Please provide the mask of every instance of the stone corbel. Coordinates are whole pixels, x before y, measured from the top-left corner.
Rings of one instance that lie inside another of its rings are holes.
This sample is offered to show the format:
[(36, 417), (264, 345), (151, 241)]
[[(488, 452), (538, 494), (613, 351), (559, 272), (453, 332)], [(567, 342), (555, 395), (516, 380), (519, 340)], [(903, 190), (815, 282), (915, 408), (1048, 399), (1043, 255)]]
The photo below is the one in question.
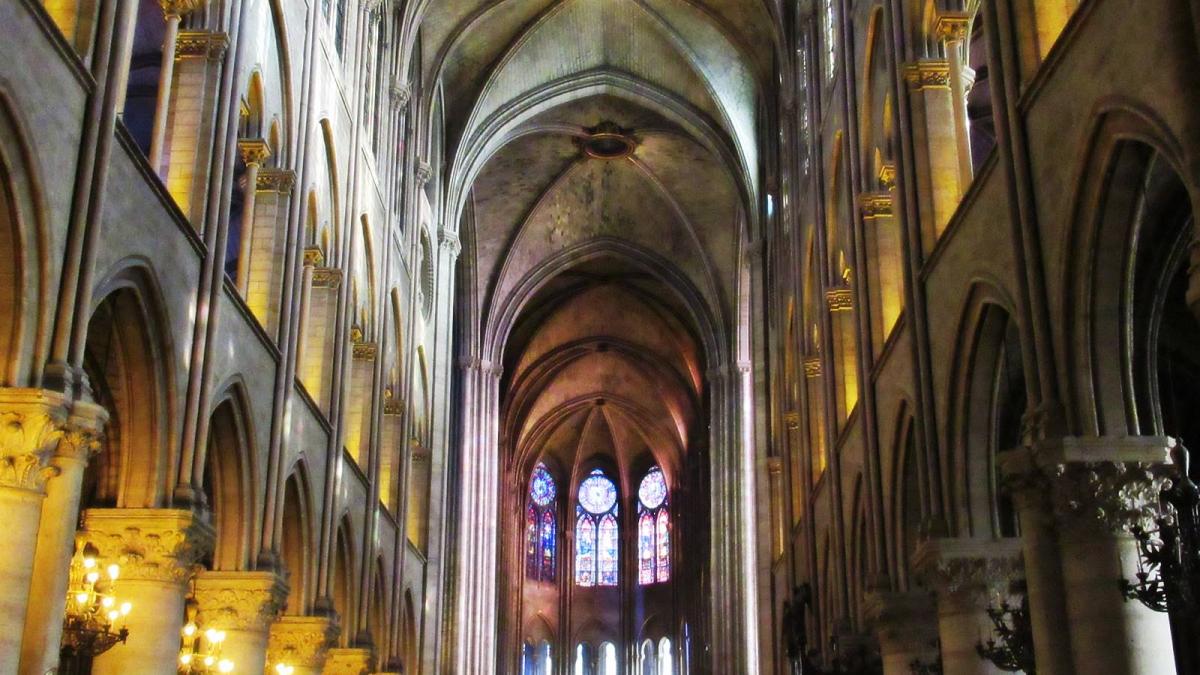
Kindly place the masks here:
[(280, 169), (264, 168), (258, 173), (257, 186), (257, 192), (272, 192), (284, 195), (290, 195), (294, 189), (296, 178), (295, 172), (289, 169)]
[(948, 61), (940, 59), (924, 59), (904, 65), (904, 74), (906, 80), (914, 91), (923, 91), (929, 89), (950, 89), (950, 66)]
[(390, 97), (393, 108), (398, 110), (406, 108), (411, 100), (412, 92), (411, 88), (398, 77), (392, 79), (389, 89)]
[(265, 633), (286, 605), (288, 586), (273, 572), (226, 572), (204, 571), (195, 576), (194, 595), (200, 610), (200, 618), (203, 625), (225, 630), (239, 630)]
[(461, 254), (462, 246), (458, 233), (451, 230), (442, 229), (439, 233), (439, 244), (441, 248), (449, 253), (453, 258), (457, 258)]
[(337, 623), (326, 617), (294, 616), (282, 616), (270, 626), (267, 657), (269, 666), (279, 663), (284, 663), (297, 667), (318, 671), (324, 666), (329, 648), (334, 645), (340, 632)]
[(165, 509), (90, 509), (84, 512), (82, 530), (79, 535), (83, 542), (95, 545), (101, 558), (118, 562), (124, 579), (165, 582), (182, 585), (189, 580), (198, 561), (212, 549), (215, 537), (214, 529), (189, 510)]
[(826, 290), (826, 296), (829, 312), (839, 312), (852, 310), (854, 305), (852, 288), (847, 287), (836, 287)]
[(222, 32), (198, 31), (180, 31), (177, 40), (176, 58), (202, 58), (212, 61), (222, 61), (228, 48), (229, 40), (228, 35)]
[(44, 494), (46, 481), (58, 472), (49, 463), (60, 445), (69, 416), (69, 408), (65, 397), (55, 392), (31, 389), (0, 389), (0, 487)]
[(340, 285), (342, 280), (342, 272), (340, 269), (324, 267), (318, 267), (313, 274), (313, 288), (337, 289)]
[(418, 164), (415, 177), (418, 187), (422, 187), (428, 183), (433, 177), (433, 169), (431, 164), (422, 160), (418, 162)]

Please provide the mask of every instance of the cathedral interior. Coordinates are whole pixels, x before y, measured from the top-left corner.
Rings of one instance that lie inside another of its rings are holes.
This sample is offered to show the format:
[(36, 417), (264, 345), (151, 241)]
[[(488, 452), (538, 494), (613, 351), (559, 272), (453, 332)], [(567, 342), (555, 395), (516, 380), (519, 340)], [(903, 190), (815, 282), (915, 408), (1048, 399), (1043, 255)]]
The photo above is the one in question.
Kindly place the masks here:
[(0, 0), (0, 543), (0, 675), (999, 675), (1200, 675), (1200, 476), (1186, 448), (1200, 446), (1200, 304), (1200, 0)]

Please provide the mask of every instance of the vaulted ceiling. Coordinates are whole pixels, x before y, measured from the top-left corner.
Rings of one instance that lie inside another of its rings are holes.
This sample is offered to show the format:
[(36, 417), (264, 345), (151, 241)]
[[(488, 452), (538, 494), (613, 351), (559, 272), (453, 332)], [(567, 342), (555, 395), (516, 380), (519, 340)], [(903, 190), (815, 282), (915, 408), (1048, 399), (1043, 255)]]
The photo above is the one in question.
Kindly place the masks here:
[[(462, 238), (466, 318), (485, 358), (505, 361), (511, 443), (535, 442), (548, 453), (586, 455), (580, 448), (608, 448), (613, 456), (631, 458), (648, 451), (667, 466), (679, 464), (700, 411), (703, 370), (714, 340), (728, 342), (737, 312), (742, 253), (760, 201), (762, 121), (774, 81), (776, 32), (770, 0), (427, 0), (420, 23), (422, 81), (434, 87), (428, 111), (443, 124), (434, 162), (445, 182), (440, 207)], [(606, 159), (584, 149), (600, 126), (616, 131), (629, 150)], [(633, 265), (618, 252), (636, 252), (643, 264)], [(530, 282), (557, 265), (551, 281)], [(582, 250), (605, 252), (583, 262)]]

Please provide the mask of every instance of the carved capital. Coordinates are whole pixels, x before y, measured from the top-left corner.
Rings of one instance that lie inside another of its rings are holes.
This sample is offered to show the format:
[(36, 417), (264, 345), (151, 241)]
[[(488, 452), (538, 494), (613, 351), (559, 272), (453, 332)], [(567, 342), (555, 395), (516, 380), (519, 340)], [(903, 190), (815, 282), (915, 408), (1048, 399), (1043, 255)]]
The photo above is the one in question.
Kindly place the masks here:
[(1019, 539), (994, 539), (942, 538), (926, 540), (918, 546), (913, 559), (913, 567), (926, 584), (944, 594), (954, 594), (968, 591), (977, 592), (983, 597), (990, 593), (1006, 591), (1013, 580), (1023, 575), (1023, 565), (1021, 555), (1021, 543)]
[(426, 185), (433, 178), (433, 167), (427, 162), (419, 160), (415, 176), (418, 187)]
[(268, 645), (268, 665), (282, 663), (319, 671), (325, 663), (328, 649), (335, 643), (339, 633), (338, 625), (328, 617), (282, 616), (270, 626)]
[(185, 16), (207, 5), (207, 0), (159, 0), (160, 7), (162, 8), (164, 15), (168, 17), (172, 16), (181, 17)]
[(281, 169), (265, 168), (259, 171), (256, 188), (258, 192), (271, 192), (289, 196), (294, 189), (296, 178), (295, 172), (288, 169)]
[(83, 401), (76, 401), (72, 407), (70, 416), (67, 422), (57, 448), (56, 458), (85, 463), (100, 450), (105, 431), (105, 426), (109, 419), (109, 413), (100, 405)]
[(850, 287), (839, 287), (831, 288), (826, 291), (826, 298), (829, 311), (836, 312), (849, 311), (853, 309), (853, 292)]
[(450, 230), (441, 230), (439, 233), (439, 244), (441, 248), (449, 253), (452, 257), (456, 258), (460, 255), (462, 248), (461, 242), (457, 233)]
[(222, 32), (198, 31), (180, 31), (177, 39), (176, 52), (176, 58), (202, 58), (212, 61), (219, 61), (223, 59), (227, 50), (229, 41), (228, 35)]
[(930, 89), (948, 89), (950, 85), (950, 70), (948, 61), (939, 59), (926, 59), (906, 64), (904, 68), (905, 79), (914, 90), (919, 91)]
[(205, 571), (197, 574), (194, 585), (194, 595), (199, 607), (201, 621), (204, 626), (227, 630), (266, 632), (287, 603), (288, 587), (274, 572), (221, 572)]
[(938, 16), (934, 25), (934, 33), (939, 41), (946, 43), (961, 43), (966, 39), (970, 22), (970, 14), (958, 12), (946, 12)]
[(786, 427), (790, 430), (796, 430), (800, 428), (801, 421), (800, 414), (794, 411), (790, 411), (784, 414), (784, 420)]
[(822, 363), (819, 355), (814, 355), (805, 358), (803, 361), (803, 366), (805, 374), (807, 378), (814, 378), (822, 376)]
[(896, 168), (895, 163), (885, 162), (880, 165), (878, 173), (878, 178), (881, 185), (888, 190), (894, 189), (896, 184)]
[(1001, 464), (1006, 484), (1023, 507), (1039, 505), (1060, 524), (1062, 532), (1072, 536), (1121, 535), (1138, 526), (1151, 528), (1154, 520), (1161, 512), (1159, 494), (1169, 480), (1168, 467), (1174, 440), (1160, 437), (1068, 437), (1041, 441), (1030, 446), (1002, 453)]
[(367, 675), (371, 670), (372, 654), (371, 650), (362, 648), (352, 648), (348, 649), (329, 649), (327, 658), (322, 675)]
[(0, 487), (29, 491), (36, 494), (43, 494), (46, 481), (58, 472), (49, 464), (58, 446), (68, 419), (68, 407), (64, 396), (55, 392), (31, 389), (0, 389)]
[(310, 247), (304, 249), (303, 265), (312, 267), (321, 268), (325, 266), (325, 259), (324, 252), (318, 247)]
[(397, 109), (403, 109), (410, 103), (412, 91), (410, 87), (397, 77), (392, 80), (389, 90), (392, 106)]
[(120, 564), (123, 579), (154, 581), (183, 585), (190, 578), (194, 566), (213, 546), (214, 532), (211, 527), (189, 510), (157, 509), (88, 509), (83, 516), (83, 528), (79, 535), (84, 542), (95, 545), (104, 559), (114, 560)]
[(256, 165), (261, 166), (271, 155), (270, 147), (266, 140), (262, 139), (242, 139), (237, 142), (239, 152), (243, 161), (247, 166)]
[(400, 416), (403, 412), (404, 406), (403, 401), (396, 396), (392, 387), (387, 387), (384, 391), (384, 397), (383, 414), (386, 416)]
[(890, 218), (894, 216), (893, 198), (890, 192), (883, 192), (881, 193), (870, 193), (864, 194), (859, 197), (859, 204), (863, 219), (867, 221), (875, 220), (883, 218)]
[(314, 288), (336, 289), (340, 286), (342, 279), (342, 272), (340, 269), (324, 267), (319, 267), (313, 271), (312, 284)]
[(353, 345), (353, 360), (372, 361), (377, 357), (378, 349), (377, 343), (371, 342), (355, 342)]

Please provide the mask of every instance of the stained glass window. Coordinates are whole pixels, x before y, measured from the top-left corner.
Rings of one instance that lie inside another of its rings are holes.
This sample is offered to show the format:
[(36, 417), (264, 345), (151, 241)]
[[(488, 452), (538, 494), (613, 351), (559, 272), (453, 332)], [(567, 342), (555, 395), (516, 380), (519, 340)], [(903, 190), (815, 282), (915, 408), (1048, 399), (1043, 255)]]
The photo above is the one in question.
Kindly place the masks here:
[(579, 487), (576, 528), (576, 583), (581, 586), (617, 586), (619, 574), (619, 529), (617, 519), (617, 486), (599, 469), (595, 469), (583, 480)]
[(579, 516), (576, 525), (576, 583), (580, 586), (593, 587), (596, 582), (596, 520), (591, 516), (584, 514)]
[(555, 580), (556, 542), (555, 484), (552, 476), (543, 464), (538, 464), (531, 477), (529, 492), (529, 503), (526, 510), (526, 577), (533, 580), (551, 582)]
[(668, 490), (665, 478), (660, 468), (654, 466), (646, 475), (639, 486), (638, 517), (638, 573), (640, 586), (670, 581), (670, 555)]

